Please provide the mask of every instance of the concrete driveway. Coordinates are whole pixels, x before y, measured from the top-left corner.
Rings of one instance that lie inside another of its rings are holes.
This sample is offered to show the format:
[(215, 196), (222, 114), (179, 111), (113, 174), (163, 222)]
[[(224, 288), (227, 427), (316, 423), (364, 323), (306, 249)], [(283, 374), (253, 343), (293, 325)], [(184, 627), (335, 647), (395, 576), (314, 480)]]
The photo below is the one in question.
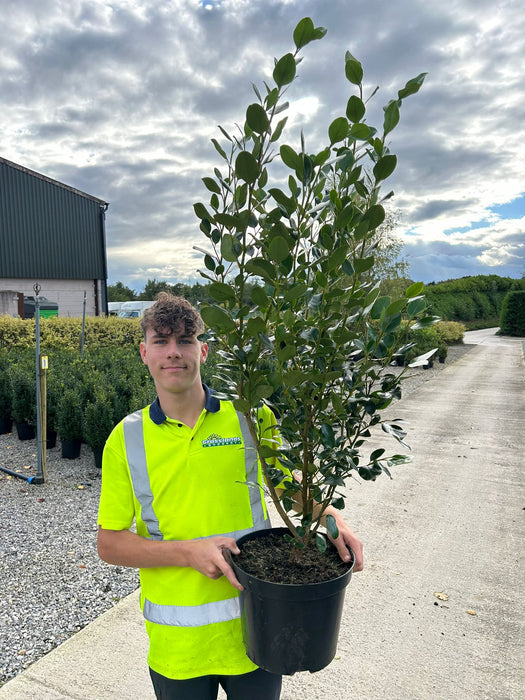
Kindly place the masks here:
[[(384, 476), (374, 483), (354, 482), (348, 492), (347, 519), (365, 543), (365, 571), (354, 576), (348, 588), (338, 654), (330, 666), (317, 674), (302, 673), (284, 680), (282, 700), (361, 699), (368, 700), (517, 700), (524, 697), (525, 682), (523, 521), (524, 517), (523, 473), (525, 448), (525, 384), (522, 339), (498, 338), (493, 330), (469, 332), (465, 341), (474, 345), (467, 354), (409, 395), (391, 413), (406, 420), (414, 462), (396, 469), (393, 481)], [(151, 700), (153, 696), (146, 670), (146, 641), (138, 607), (135, 593), (0, 689), (0, 700), (62, 700), (68, 698), (100, 700)], [(391, 440), (392, 453), (403, 451)]]

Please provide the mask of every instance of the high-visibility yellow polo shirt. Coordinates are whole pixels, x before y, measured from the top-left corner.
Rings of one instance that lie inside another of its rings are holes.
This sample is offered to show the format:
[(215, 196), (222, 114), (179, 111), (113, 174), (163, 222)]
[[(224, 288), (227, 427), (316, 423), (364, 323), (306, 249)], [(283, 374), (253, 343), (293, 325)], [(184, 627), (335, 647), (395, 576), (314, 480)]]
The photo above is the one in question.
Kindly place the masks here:
[[(98, 523), (103, 529), (116, 530), (129, 529), (135, 520), (137, 533), (143, 537), (168, 540), (185, 540), (223, 535), (238, 538), (244, 534), (270, 526), (262, 489), (246, 486), (247, 481), (263, 484), (262, 474), (244, 417), (236, 412), (231, 401), (219, 402), (206, 386), (206, 406), (193, 429), (164, 415), (158, 402), (127, 417), (111, 433), (104, 451)], [(246, 655), (242, 640), (238, 592), (223, 575), (219, 580), (212, 580), (190, 567), (140, 568), (141, 604), (150, 641), (148, 663), (153, 670), (169, 678), (182, 679), (212, 674), (235, 675), (248, 672), (257, 668)], [(263, 437), (271, 438), (275, 424), (273, 413), (264, 406), (259, 417)]]

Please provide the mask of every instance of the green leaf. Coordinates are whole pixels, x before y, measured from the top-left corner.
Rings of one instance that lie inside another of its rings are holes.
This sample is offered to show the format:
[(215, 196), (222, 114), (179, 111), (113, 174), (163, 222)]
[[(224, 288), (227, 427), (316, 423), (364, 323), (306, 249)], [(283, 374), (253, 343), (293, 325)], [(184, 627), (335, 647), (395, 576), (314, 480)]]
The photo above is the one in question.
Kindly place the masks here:
[(350, 203), (343, 208), (337, 215), (334, 222), (334, 229), (338, 230), (345, 227), (353, 216), (355, 209), (354, 204)]
[(259, 164), (253, 155), (247, 151), (241, 151), (238, 155), (235, 162), (235, 171), (238, 177), (239, 177), (249, 184), (255, 183), (260, 173)]
[(223, 159), (228, 160), (226, 153), (224, 151), (217, 140), (213, 138), (211, 140), (214, 146), (217, 151), (223, 158)]
[(322, 553), (324, 553), (327, 549), (327, 543), (326, 539), (321, 533), (317, 532), (315, 536), (315, 543), (318, 550)]
[(386, 296), (377, 298), (370, 312), (371, 318), (375, 320), (379, 319), (384, 311), (386, 310), (390, 303), (390, 297)]
[(214, 306), (205, 306), (201, 308), (201, 315), (205, 324), (217, 332), (228, 332), (235, 329), (235, 323), (225, 311), (218, 307)]
[(375, 257), (371, 256), (366, 258), (358, 258), (354, 261), (353, 266), (355, 270), (358, 274), (365, 272), (371, 269), (374, 264), (374, 258)]
[(326, 528), (328, 532), (333, 539), (337, 539), (339, 535), (339, 530), (338, 530), (334, 516), (330, 515), (326, 515)]
[(345, 66), (345, 73), (346, 77), (352, 84), (359, 85), (361, 84), (363, 76), (363, 69), (361, 63), (352, 57), (346, 61)]
[(284, 208), (288, 215), (292, 214), (296, 209), (296, 205), (293, 200), (285, 195), (282, 191), (277, 188), (270, 188), (268, 191), (278, 204)]
[(379, 160), (374, 167), (373, 170), (374, 175), (377, 181), (383, 180), (390, 176), (395, 169), (397, 164), (397, 157), (394, 155), (386, 155)]
[(272, 134), (270, 141), (275, 142), (279, 139), (281, 135), (288, 118), (289, 117), (286, 117), (279, 121), (275, 129)]
[(211, 271), (215, 270), (216, 266), (216, 263), (214, 259), (208, 254), (206, 254), (204, 258), (204, 263), (207, 269)]
[(350, 129), (349, 134), (352, 137), (359, 140), (367, 140), (371, 137), (372, 132), (371, 128), (367, 125), (362, 123), (354, 123)]
[(214, 179), (209, 177), (203, 177), (202, 180), (205, 185), (209, 191), (219, 194), (221, 193), (221, 189), (220, 187)]
[(194, 211), (197, 217), (201, 219), (207, 219), (211, 221), (213, 221), (213, 216), (209, 214), (206, 208), (205, 207), (202, 203), (196, 203), (192, 206), (194, 206)]
[(287, 53), (277, 61), (273, 73), (273, 78), (276, 84), (279, 88), (290, 83), (294, 80), (296, 73), (296, 63), (293, 54)]
[(304, 283), (299, 283), (285, 291), (284, 296), (285, 301), (292, 301), (304, 295), (308, 290), (308, 285)]
[(284, 237), (280, 236), (275, 236), (271, 241), (269, 247), (269, 251), (270, 257), (273, 261), (277, 263), (281, 262), (287, 258), (290, 254), (287, 241)]
[(236, 262), (237, 256), (235, 250), (235, 245), (236, 241), (234, 237), (230, 234), (223, 234), (221, 242), (221, 255), (223, 259), (229, 262)]
[(414, 316), (420, 313), (425, 310), (426, 306), (426, 301), (424, 297), (419, 297), (409, 301), (407, 307), (407, 314), (410, 316)]
[(402, 90), (398, 91), (398, 96), (400, 100), (410, 95), (417, 93), (422, 85), (426, 76), (428, 73), (425, 72), (420, 74), (415, 78), (408, 81), (405, 86)]
[(235, 409), (241, 413), (245, 414), (249, 412), (251, 406), (249, 401), (245, 399), (241, 398), (235, 398), (232, 403)]
[(398, 313), (390, 317), (383, 330), (385, 335), (392, 332), (397, 329), (401, 325), (402, 317), (400, 313)]
[(350, 121), (355, 122), (360, 122), (365, 113), (366, 109), (364, 104), (362, 100), (356, 95), (352, 95), (349, 99), (347, 105), (346, 111), (346, 115)]
[(339, 117), (334, 120), (330, 125), (328, 131), (329, 136), (331, 145), (337, 142), (343, 141), (347, 137), (349, 129), (349, 125), (347, 119), (344, 117)]
[(363, 220), (368, 222), (368, 229), (373, 230), (382, 224), (385, 218), (385, 212), (384, 208), (380, 205), (376, 204), (371, 206), (365, 213), (363, 217)]
[(251, 291), (251, 296), (252, 300), (257, 306), (262, 307), (267, 307), (269, 300), (268, 296), (265, 291), (262, 287), (254, 286)]
[(215, 215), (215, 219), (217, 223), (221, 224), (230, 230), (236, 228), (242, 227), (242, 223), (239, 217), (231, 215), (226, 213), (220, 212)]
[(259, 316), (249, 318), (246, 325), (246, 329), (249, 335), (257, 339), (259, 333), (263, 333), (263, 334), (267, 332), (266, 324), (263, 318)]
[(384, 133), (385, 135), (392, 131), (398, 123), (400, 118), (399, 111), (399, 106), (397, 102), (393, 100), (385, 107), (384, 128)]
[(273, 264), (262, 258), (253, 258), (246, 263), (246, 271), (261, 277), (271, 283), (275, 280), (275, 270)]
[(417, 296), (423, 291), (424, 287), (424, 282), (416, 282), (409, 286), (405, 292), (405, 297), (410, 298)]
[(391, 316), (398, 313), (402, 312), (404, 308), (406, 303), (406, 299), (398, 299), (390, 304), (387, 309), (387, 315)]
[(265, 110), (260, 104), (255, 103), (248, 106), (246, 113), (246, 120), (249, 127), (255, 132), (259, 134), (263, 134), (268, 130), (270, 123)]
[(315, 31), (313, 21), (308, 17), (304, 17), (297, 25), (293, 33), (294, 43), (298, 50), (305, 46), (313, 40)]
[(323, 444), (328, 447), (335, 447), (336, 442), (334, 430), (330, 424), (324, 423), (321, 427), (321, 433), (323, 440)]
[(301, 165), (300, 158), (293, 148), (287, 145), (283, 144), (280, 148), (280, 154), (281, 158), (285, 165), (294, 170), (297, 170)]
[(213, 282), (208, 288), (210, 295), (217, 301), (225, 301), (229, 299), (235, 298), (235, 293), (232, 287), (226, 283), (218, 282)]

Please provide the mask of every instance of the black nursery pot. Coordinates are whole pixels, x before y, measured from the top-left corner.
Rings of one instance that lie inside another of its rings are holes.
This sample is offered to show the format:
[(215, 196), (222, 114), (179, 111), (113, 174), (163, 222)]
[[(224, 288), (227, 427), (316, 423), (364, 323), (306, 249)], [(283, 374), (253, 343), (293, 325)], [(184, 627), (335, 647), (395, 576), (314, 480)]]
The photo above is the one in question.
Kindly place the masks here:
[[(274, 674), (291, 675), (298, 671), (316, 672), (327, 666), (335, 656), (346, 587), (351, 579), (353, 563), (347, 572), (335, 579), (319, 583), (298, 585), (274, 583), (258, 579), (247, 573), (236, 564), (235, 558), (231, 557), (233, 569), (244, 590), (240, 595), (243, 640), (248, 657), (261, 668)], [(238, 540), (239, 549), (247, 541), (274, 533), (286, 533), (288, 528), (274, 528), (249, 534)]]
[(27, 440), (31, 440), (35, 438), (35, 427), (25, 422), (19, 422), (15, 421), (15, 424), (19, 440), (23, 441)]
[(61, 442), (61, 454), (62, 458), (69, 459), (76, 459), (80, 457), (81, 447), (81, 440), (67, 440), (63, 439)]
[(12, 428), (13, 419), (10, 417), (4, 416), (0, 416), (0, 434), (3, 434), (10, 433)]

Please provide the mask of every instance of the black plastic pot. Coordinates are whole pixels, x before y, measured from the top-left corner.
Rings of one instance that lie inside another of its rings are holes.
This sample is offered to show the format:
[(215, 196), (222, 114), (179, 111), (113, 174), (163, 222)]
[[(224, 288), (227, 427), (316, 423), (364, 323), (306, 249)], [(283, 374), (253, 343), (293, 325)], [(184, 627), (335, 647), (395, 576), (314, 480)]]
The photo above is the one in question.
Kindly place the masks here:
[(61, 440), (61, 454), (62, 458), (69, 459), (75, 459), (80, 457), (81, 445), (81, 440)]
[(10, 433), (12, 429), (12, 425), (13, 421), (11, 417), (4, 416), (0, 416), (0, 434), (3, 434)]
[(19, 422), (15, 421), (15, 424), (19, 440), (23, 441), (26, 440), (30, 440), (35, 438), (35, 427), (25, 422)]
[(46, 439), (46, 449), (51, 449), (55, 448), (56, 444), (57, 436), (57, 432), (53, 430), (47, 430)]
[(102, 446), (92, 446), (92, 450), (94, 459), (95, 468), (101, 469), (102, 467), (102, 459), (104, 448), (103, 444)]
[[(353, 564), (346, 573), (339, 577), (325, 582), (301, 585), (272, 583), (255, 578), (237, 565), (234, 558), (230, 557), (236, 576), (245, 589), (240, 595), (243, 639), (248, 657), (261, 668), (276, 674), (291, 675), (298, 671), (319, 671), (330, 663), (335, 655), (346, 587), (351, 579)], [(243, 542), (265, 536), (269, 533), (287, 533), (287, 528), (274, 528), (246, 535), (238, 540), (238, 546), (242, 549)]]

